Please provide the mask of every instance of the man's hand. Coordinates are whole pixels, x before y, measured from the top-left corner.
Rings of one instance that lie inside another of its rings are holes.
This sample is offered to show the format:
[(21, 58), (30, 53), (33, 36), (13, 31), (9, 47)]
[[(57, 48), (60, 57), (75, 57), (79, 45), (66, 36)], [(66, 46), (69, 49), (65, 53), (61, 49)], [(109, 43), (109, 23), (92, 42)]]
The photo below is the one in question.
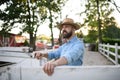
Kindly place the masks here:
[(43, 54), (39, 52), (34, 52), (34, 58), (41, 59), (43, 56)]
[(34, 58), (41, 59), (42, 59), (42, 57), (48, 58), (48, 53), (43, 53), (36, 51), (37, 52), (33, 52), (34, 56)]
[(57, 65), (58, 66), (64, 65), (68, 63), (66, 58), (64, 57), (62, 57), (56, 60), (54, 59), (48, 62), (44, 65), (43, 69), (46, 74), (50, 76), (54, 73), (54, 69)]
[(54, 60), (48, 62), (44, 65), (43, 69), (45, 73), (49, 76), (50, 76), (54, 73), (54, 69), (57, 65), (57, 62), (56, 64)]

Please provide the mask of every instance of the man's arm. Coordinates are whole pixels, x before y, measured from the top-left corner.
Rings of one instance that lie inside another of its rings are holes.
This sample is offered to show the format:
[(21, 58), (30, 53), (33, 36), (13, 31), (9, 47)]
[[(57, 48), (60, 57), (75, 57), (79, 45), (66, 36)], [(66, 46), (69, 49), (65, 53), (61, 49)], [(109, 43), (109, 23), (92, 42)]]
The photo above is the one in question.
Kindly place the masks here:
[(48, 58), (48, 53), (35, 52), (34, 53), (34, 57), (38, 59), (41, 59), (43, 57)]
[(54, 73), (54, 69), (57, 65), (58, 66), (64, 65), (68, 63), (66, 58), (64, 57), (62, 57), (56, 60), (57, 61), (53, 60), (55, 61), (50, 61), (45, 64), (43, 68), (44, 72), (48, 75), (50, 76), (51, 75)]
[(53, 62), (53, 63), (55, 66), (59, 66), (64, 65), (68, 63), (67, 59), (64, 57), (62, 57), (60, 58)]

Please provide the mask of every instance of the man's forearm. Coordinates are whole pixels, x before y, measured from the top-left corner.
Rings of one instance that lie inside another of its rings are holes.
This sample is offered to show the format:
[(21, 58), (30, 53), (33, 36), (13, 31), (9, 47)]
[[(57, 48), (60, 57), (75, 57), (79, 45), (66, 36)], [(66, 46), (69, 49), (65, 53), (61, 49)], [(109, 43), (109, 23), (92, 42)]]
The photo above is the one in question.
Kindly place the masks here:
[(53, 63), (55, 66), (59, 66), (63, 65), (68, 64), (68, 62), (66, 58), (64, 57), (62, 57), (60, 58), (53, 62)]

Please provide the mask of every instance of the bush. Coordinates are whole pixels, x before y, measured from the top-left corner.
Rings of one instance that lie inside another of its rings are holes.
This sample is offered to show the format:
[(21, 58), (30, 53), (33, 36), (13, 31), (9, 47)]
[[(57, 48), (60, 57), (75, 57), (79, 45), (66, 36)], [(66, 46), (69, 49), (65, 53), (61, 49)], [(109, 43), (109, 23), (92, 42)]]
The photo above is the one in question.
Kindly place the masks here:
[(104, 38), (103, 40), (102, 38), (102, 43), (106, 43), (105, 44), (109, 43), (111, 45), (115, 45), (115, 43), (119, 43), (117, 44), (120, 45), (120, 40), (118, 39), (114, 39)]

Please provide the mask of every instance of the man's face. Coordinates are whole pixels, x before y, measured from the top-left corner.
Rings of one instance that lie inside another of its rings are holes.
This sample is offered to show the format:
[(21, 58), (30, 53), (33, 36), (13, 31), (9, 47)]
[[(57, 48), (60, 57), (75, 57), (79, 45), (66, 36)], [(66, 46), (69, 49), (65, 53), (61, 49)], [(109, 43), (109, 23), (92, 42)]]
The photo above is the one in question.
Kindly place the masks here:
[(67, 39), (71, 37), (73, 33), (74, 28), (72, 27), (74, 26), (68, 25), (63, 25), (62, 28), (62, 32), (63, 38), (67, 38)]

